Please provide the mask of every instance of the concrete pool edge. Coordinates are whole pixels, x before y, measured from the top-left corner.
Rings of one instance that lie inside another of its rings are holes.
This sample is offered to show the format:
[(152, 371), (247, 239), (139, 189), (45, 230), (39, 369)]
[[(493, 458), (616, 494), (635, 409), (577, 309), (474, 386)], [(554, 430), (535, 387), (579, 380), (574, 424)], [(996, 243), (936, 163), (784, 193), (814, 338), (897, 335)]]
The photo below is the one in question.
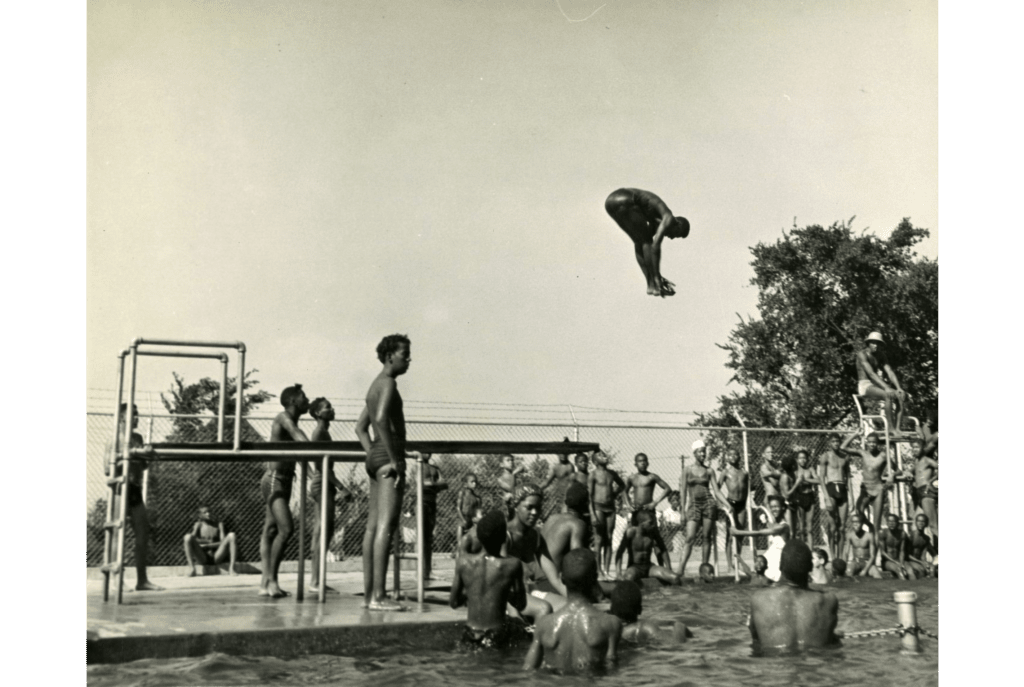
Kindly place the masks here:
[(445, 621), (237, 631), (163, 634), (114, 637), (86, 637), (86, 665), (123, 663), (143, 659), (157, 659), (199, 657), (215, 652), (238, 656), (261, 656), (272, 655), (279, 658), (291, 658), (308, 654), (324, 654), (352, 656), (368, 650), (396, 644), (416, 648), (432, 648), (455, 644), (466, 621)]

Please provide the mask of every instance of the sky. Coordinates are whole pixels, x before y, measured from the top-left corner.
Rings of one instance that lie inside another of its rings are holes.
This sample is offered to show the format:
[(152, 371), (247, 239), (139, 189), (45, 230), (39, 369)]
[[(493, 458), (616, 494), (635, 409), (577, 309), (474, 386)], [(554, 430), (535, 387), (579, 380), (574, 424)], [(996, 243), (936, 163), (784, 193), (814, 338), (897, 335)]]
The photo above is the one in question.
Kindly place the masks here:
[[(786, 228), (853, 219), (853, 227), (884, 237), (905, 217), (932, 232), (919, 253), (938, 258), (938, 13), (933, 2), (571, 2), (192, 2), (133, 3), (98, 0), (88, 3), (86, 95), (86, 396), (114, 388), (116, 355), (135, 337), (243, 341), (263, 387), (274, 393), (299, 381), (312, 397), (360, 398), (379, 369), (374, 350), (382, 336), (401, 331), (412, 338), (413, 365), (399, 385), (406, 400), (551, 404), (684, 412), (710, 410), (731, 388), (721, 345), (740, 317), (757, 315), (749, 247), (778, 240)], [(661, 271), (677, 285), (675, 298), (649, 298), (629, 240), (604, 211), (606, 195), (621, 186), (649, 189), (692, 223), (688, 239), (664, 242)], [(219, 375), (218, 363), (146, 358), (139, 369), (139, 390), (167, 390), (174, 369), (190, 380)]]

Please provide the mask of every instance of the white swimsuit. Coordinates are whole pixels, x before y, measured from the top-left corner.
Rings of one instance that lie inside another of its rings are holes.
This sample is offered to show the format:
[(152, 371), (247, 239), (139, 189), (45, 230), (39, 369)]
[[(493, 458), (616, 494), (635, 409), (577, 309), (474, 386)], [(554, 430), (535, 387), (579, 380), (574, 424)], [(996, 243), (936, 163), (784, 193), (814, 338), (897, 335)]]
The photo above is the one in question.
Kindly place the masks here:
[(782, 551), (787, 541), (780, 535), (769, 535), (768, 540), (769, 545), (764, 554), (768, 564), (765, 576), (773, 581), (778, 581), (780, 577), (780, 564)]

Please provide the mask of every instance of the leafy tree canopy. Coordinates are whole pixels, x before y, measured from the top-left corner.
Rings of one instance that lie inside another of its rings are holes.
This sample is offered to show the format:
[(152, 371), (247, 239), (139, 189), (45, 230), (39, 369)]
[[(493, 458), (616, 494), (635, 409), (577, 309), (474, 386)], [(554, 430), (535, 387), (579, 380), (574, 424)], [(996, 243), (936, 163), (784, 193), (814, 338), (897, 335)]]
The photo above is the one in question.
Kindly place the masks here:
[[(174, 383), (167, 395), (160, 393), (161, 401), (168, 412), (173, 415), (189, 416), (211, 414), (215, 417), (219, 411), (221, 383), (207, 376), (192, 384), (185, 384), (184, 378), (172, 372)], [(216, 440), (216, 417), (209, 419), (194, 417), (179, 417), (174, 419), (174, 431), (166, 440), (170, 442), (207, 442)], [(245, 373), (243, 381), (242, 414), (247, 415), (260, 404), (272, 399), (275, 395), (264, 390), (254, 390), (260, 382), (252, 377), (258, 370), (254, 369)], [(227, 382), (227, 392), (225, 408), (225, 437), (232, 436), (237, 388), (237, 377), (228, 377)], [(263, 441), (262, 437), (246, 422), (242, 424), (242, 441)]]
[(759, 289), (758, 318), (742, 319), (731, 333), (727, 344), (717, 344), (729, 354), (726, 366), (734, 372), (732, 379), (742, 389), (720, 398), (717, 410), (700, 414), (698, 424), (705, 426), (736, 426), (735, 410), (752, 426), (791, 428), (836, 428), (856, 417), (852, 396), (856, 389), (855, 355), (869, 331), (880, 331), (886, 341), (889, 361), (911, 399), (908, 410), (919, 417), (937, 408), (938, 370), (938, 263), (916, 255), (912, 247), (930, 234), (904, 218), (887, 239), (852, 232), (851, 219), (826, 228), (816, 225), (793, 229), (773, 244), (760, 243), (752, 248), (754, 275), (750, 282)]

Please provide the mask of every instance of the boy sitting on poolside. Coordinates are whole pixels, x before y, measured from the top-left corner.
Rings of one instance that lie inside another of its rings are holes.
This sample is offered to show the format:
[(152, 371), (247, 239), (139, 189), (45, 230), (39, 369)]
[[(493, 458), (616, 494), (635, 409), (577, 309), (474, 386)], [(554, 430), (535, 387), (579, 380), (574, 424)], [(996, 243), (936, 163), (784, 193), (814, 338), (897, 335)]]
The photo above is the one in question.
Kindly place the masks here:
[(543, 665), (547, 668), (565, 672), (590, 669), (601, 665), (605, 662), (613, 663), (617, 661), (617, 649), (622, 630), (622, 623), (618, 618), (599, 611), (593, 606), (591, 595), (598, 582), (597, 561), (593, 551), (581, 548), (572, 550), (564, 557), (560, 578), (567, 591), (568, 601), (560, 610), (538, 619), (533, 640), (524, 662), (524, 669), (531, 670)]
[(491, 511), (476, 524), (477, 533), (484, 550), (483, 554), (464, 554), (458, 559), (450, 596), (450, 605), (454, 610), (464, 604), (469, 607), (462, 643), (478, 647), (504, 647), (526, 637), (525, 626), (510, 619), (506, 614), (506, 603), (520, 611), (526, 608), (526, 592), (523, 583), (522, 562), (515, 558), (501, 556), (500, 551), (507, 537), (506, 522), (501, 512)]
[(907, 538), (905, 533), (900, 525), (898, 516), (890, 512), (886, 517), (886, 526), (878, 536), (878, 543), (881, 553), (883, 570), (893, 573), (900, 579), (917, 579), (916, 571), (906, 565), (906, 544)]
[(694, 636), (682, 621), (660, 621), (648, 619), (639, 619), (642, 609), (642, 593), (640, 587), (633, 581), (625, 581), (617, 584), (611, 595), (611, 605), (610, 614), (619, 618), (624, 624), (622, 632), (622, 640), (640, 643), (646, 643), (653, 640), (658, 640), (682, 643)]
[(828, 552), (821, 548), (815, 548), (812, 552), (812, 562), (813, 566), (809, 578), (810, 583), (823, 585), (831, 583), (832, 579), (832, 573), (827, 566), (829, 559)]
[[(920, 512), (915, 518), (915, 528), (907, 541), (908, 552), (906, 557), (908, 566), (916, 572), (919, 578), (930, 576), (937, 576), (937, 566), (938, 546), (937, 537), (929, 526), (928, 516)], [(931, 557), (930, 561), (926, 560), (925, 553)]]

